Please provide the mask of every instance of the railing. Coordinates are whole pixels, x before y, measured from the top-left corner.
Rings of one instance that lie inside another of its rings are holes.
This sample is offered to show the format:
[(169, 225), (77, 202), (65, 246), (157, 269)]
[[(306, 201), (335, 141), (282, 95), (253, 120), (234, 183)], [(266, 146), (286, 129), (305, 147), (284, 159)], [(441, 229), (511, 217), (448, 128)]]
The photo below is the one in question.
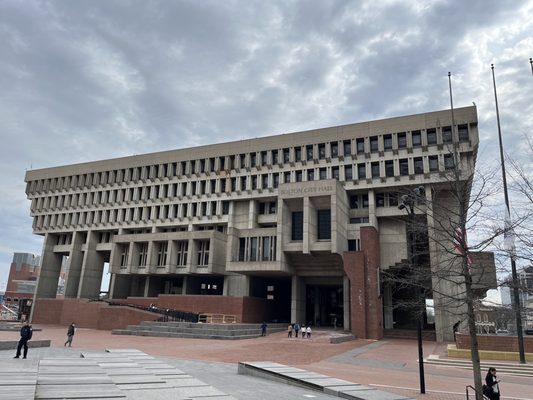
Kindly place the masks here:
[(216, 314), (199, 314), (198, 322), (207, 323), (236, 323), (236, 316), (234, 315)]
[[(466, 399), (468, 400), (470, 399), (469, 394), (469, 389), (472, 389), (474, 392), (474, 394), (481, 394), (483, 399), (486, 400), (484, 399), (490, 400), (489, 397), (485, 396), (484, 394), (477, 391), (473, 386), (469, 385), (467, 385), (466, 388)], [(474, 396), (473, 399), (475, 400), (477, 397), (478, 396)]]
[(162, 322), (176, 321), (185, 322), (192, 322), (196, 323), (199, 322), (199, 314), (191, 312), (172, 309), (166, 309), (157, 307), (153, 305), (147, 306), (135, 304), (131, 304), (119, 302), (107, 301), (105, 302), (111, 306), (124, 306), (163, 315), (156, 320)]

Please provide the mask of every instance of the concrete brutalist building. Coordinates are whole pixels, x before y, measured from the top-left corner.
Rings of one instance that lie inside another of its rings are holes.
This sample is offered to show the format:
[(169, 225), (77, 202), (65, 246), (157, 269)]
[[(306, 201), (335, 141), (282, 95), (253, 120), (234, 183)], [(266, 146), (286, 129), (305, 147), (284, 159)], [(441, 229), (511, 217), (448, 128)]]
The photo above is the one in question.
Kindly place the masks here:
[[(446, 173), (458, 162), (465, 180), (474, 168), (478, 143), (476, 107), (454, 109), (455, 130), (449, 110), (212, 145), (28, 171), (26, 177), (34, 233), (44, 237), (41, 271), (36, 289), (36, 300), (55, 297), (62, 259), (68, 257), (70, 265), (64, 291), (66, 300), (98, 297), (105, 263), (109, 263), (111, 274), (109, 297), (115, 299), (163, 298), (176, 309), (218, 313), (225, 304), (242, 322), (277, 321), (343, 327), (362, 338), (381, 338), (385, 329), (413, 328), (417, 321), (396, 305), (395, 290), (381, 281), (381, 272), (401, 268), (409, 258), (409, 244), (405, 211), (397, 209), (401, 193), (423, 185), (427, 200), (447, 191)], [(447, 305), (438, 293), (458, 291), (450, 282), (431, 282), (438, 292), (428, 290), (426, 296), (434, 301), (435, 321), (427, 321), (426, 328), (435, 330), (438, 341), (453, 339), (452, 326), (458, 318), (446, 312)], [(427, 245), (429, 268), (438, 269), (444, 253)], [(436, 222), (419, 211), (430, 232)]]

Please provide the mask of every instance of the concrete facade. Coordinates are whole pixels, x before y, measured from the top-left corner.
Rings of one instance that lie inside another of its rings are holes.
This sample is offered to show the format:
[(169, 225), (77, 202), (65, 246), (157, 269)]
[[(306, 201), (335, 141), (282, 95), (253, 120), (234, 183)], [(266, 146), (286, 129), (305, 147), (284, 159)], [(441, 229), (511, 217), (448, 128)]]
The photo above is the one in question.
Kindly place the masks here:
[[(198, 295), (215, 295), (225, 297), (253, 297), (267, 299), (274, 320), (344, 327), (363, 338), (381, 338), (384, 328), (394, 328), (396, 323), (394, 294), (380, 282), (380, 272), (401, 266), (409, 256), (405, 213), (397, 208), (399, 196), (414, 187), (423, 186), (430, 202), (436, 198), (455, 206), (449, 195), (449, 172), (460, 170), (458, 180), (467, 182), (474, 168), (478, 139), (476, 107), (455, 109), (453, 130), (451, 114), (448, 110), (220, 144), (29, 171), (26, 176), (34, 233), (44, 236), (42, 269), (37, 286), (37, 298), (54, 298), (62, 258), (68, 257), (70, 266), (65, 292), (67, 298), (89, 298), (98, 296), (104, 263), (109, 263), (111, 274), (110, 298)], [(455, 317), (447, 314), (448, 303), (434, 293), (438, 340), (451, 340)], [(437, 270), (447, 255), (430, 244), (430, 268)], [(432, 285), (443, 293), (460, 293), (459, 284), (436, 280)], [(427, 230), (430, 234), (439, 215), (419, 209), (416, 216), (427, 221)]]

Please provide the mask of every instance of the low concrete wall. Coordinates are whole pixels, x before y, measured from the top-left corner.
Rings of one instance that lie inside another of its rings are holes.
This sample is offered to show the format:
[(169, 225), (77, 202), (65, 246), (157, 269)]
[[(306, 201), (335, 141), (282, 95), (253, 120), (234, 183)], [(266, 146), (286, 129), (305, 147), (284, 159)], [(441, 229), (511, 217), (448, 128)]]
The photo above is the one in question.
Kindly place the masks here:
[[(51, 341), (52, 340), (31, 340), (27, 343), (29, 348), (50, 347)], [(0, 341), (0, 350), (7, 350), (16, 349), (18, 345), (18, 341)]]
[[(477, 335), (479, 350), (507, 352), (518, 352), (518, 343), (517, 336), (482, 335)], [(465, 334), (457, 334), (456, 339), (456, 344), (458, 349), (470, 349), (470, 336)], [(529, 353), (533, 353), (533, 337), (529, 336), (524, 336), (524, 344), (525, 352)]]

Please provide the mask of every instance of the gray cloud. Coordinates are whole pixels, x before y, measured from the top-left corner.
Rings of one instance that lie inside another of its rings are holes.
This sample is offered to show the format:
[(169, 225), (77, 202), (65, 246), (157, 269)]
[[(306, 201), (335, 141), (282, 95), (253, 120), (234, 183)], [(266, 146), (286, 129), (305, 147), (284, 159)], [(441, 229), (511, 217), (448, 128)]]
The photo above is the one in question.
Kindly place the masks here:
[(496, 62), (501, 94), (502, 124), (512, 141), (509, 146), (519, 145), (519, 135), (531, 134), (533, 108), (527, 89), (533, 80), (527, 61), (533, 48), (533, 1), (472, 1), (460, 3), (449, 1), (296, 1), (292, 2), (232, 1), (44, 1), (38, 2), (7, 0), (0, 3), (0, 88), (0, 120), (2, 172), (0, 268), (8, 265), (13, 251), (41, 252), (39, 238), (32, 236), (28, 202), (24, 198), (24, 168), (37, 168), (300, 130), (433, 110), (449, 106), (446, 72), (453, 71), (455, 102), (459, 106), (477, 101), (483, 149), (481, 157), (494, 158), (495, 122), (489, 63)]

